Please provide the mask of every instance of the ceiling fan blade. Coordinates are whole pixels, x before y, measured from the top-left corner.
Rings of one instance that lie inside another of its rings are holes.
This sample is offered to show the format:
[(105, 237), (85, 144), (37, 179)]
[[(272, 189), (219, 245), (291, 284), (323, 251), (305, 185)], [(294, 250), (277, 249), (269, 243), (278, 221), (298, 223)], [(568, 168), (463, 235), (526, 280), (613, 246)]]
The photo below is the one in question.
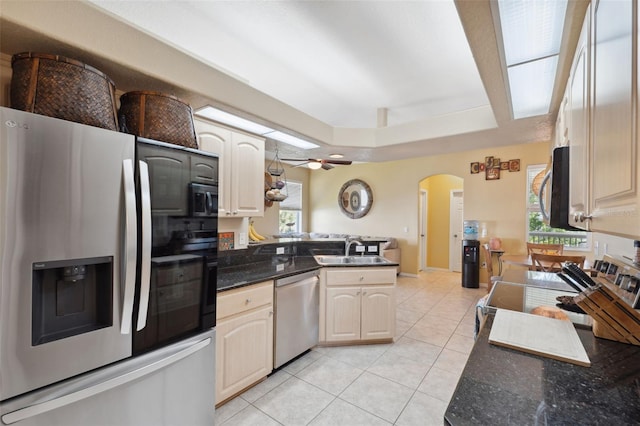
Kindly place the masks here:
[(334, 167), (329, 165), (351, 165), (353, 161), (347, 160), (326, 159), (310, 158), (306, 159), (296, 158), (282, 158), (281, 161), (302, 162), (293, 167), (299, 167), (305, 165), (309, 163), (320, 163), (325, 170), (329, 170)]
[(343, 160), (325, 159), (327, 160), (322, 160), (324, 164), (325, 163), (340, 165), (351, 165), (352, 163), (352, 161), (348, 160)]

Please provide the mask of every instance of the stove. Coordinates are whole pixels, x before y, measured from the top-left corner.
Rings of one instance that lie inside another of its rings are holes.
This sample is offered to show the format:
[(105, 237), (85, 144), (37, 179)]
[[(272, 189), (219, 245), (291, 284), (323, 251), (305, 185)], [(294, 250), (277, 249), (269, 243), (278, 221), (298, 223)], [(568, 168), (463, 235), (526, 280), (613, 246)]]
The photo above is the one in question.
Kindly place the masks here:
[(591, 275), (597, 275), (598, 280), (605, 281), (617, 289), (616, 294), (630, 306), (636, 309), (640, 309), (640, 264), (636, 264), (630, 258), (605, 254), (601, 260), (596, 260), (592, 268), (595, 272)]

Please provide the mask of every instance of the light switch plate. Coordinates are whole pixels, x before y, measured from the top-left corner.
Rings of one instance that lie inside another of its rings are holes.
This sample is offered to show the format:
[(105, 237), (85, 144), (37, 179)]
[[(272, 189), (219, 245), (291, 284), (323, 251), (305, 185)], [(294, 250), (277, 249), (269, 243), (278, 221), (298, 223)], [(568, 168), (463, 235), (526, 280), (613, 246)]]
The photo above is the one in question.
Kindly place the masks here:
[(247, 244), (247, 234), (242, 232), (240, 233), (239, 234), (239, 239), (238, 244), (242, 246)]
[(285, 248), (283, 247), (277, 247), (276, 250), (276, 254), (284, 254), (285, 250)]
[(372, 253), (378, 252), (378, 246), (374, 245), (370, 246), (367, 246), (367, 251), (371, 253), (374, 252)]
[(365, 250), (365, 246), (356, 246), (355, 251), (358, 253), (363, 253)]

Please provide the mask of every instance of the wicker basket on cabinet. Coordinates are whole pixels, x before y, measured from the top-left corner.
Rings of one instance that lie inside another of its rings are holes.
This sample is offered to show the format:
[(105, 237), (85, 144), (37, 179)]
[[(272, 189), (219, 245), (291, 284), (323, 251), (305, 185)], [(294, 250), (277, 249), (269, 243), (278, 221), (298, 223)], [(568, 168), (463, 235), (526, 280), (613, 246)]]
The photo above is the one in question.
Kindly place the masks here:
[(40, 53), (26, 52), (13, 55), (10, 102), (11, 108), (112, 130), (118, 130), (117, 113), (115, 97), (115, 85), (109, 77), (95, 68), (76, 60), (57, 55)]
[(119, 116), (128, 132), (143, 137), (169, 143), (180, 145), (191, 148), (198, 148), (193, 118), (193, 112), (190, 105), (174, 96), (162, 93), (150, 91), (133, 91), (123, 94), (120, 98), (120, 105)]

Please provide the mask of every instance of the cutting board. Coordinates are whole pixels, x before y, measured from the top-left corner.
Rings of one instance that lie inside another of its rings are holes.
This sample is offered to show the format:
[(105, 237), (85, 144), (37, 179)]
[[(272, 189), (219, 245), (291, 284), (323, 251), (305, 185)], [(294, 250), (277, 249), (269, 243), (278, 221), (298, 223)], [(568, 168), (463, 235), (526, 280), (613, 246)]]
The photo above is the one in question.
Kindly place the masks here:
[(489, 342), (493, 344), (583, 366), (589, 367), (591, 363), (575, 329), (571, 322), (520, 312), (497, 309), (489, 337)]

